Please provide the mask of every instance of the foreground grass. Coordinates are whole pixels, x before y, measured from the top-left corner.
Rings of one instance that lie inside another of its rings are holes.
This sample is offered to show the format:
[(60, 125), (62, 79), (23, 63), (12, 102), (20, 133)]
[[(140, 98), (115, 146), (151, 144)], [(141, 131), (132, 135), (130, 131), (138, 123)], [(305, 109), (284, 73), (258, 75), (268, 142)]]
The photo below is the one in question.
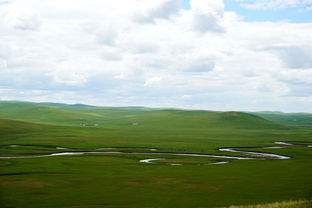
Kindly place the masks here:
[(311, 208), (312, 206), (312, 200), (298, 200), (296, 201), (288, 201), (278, 202), (266, 204), (249, 205), (245, 206), (231, 206), (226, 208)]

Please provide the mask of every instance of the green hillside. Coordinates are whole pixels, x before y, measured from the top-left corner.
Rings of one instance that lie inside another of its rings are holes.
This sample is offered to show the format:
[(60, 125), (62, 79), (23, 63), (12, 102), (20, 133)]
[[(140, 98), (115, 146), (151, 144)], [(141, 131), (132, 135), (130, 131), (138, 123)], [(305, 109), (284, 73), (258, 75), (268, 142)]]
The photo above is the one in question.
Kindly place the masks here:
[(53, 106), (49, 104), (45, 105), (46, 104), (38, 104), (18, 102), (0, 102), (0, 118), (14, 119), (18, 120), (22, 120), (35, 122), (52, 123), (75, 123), (77, 124), (81, 122), (91, 121), (95, 121), (101, 119), (101, 115), (94, 113), (86, 111), (86, 112), (79, 110), (81, 108), (73, 107), (57, 106)]
[(120, 107), (116, 108), (94, 107), (79, 105), (80, 107), (69, 105), (56, 104), (56, 105), (42, 103), (4, 102), (0, 102), (0, 118), (14, 119), (19, 120), (52, 124), (62, 124), (78, 126), (101, 126), (128, 125), (135, 124), (153, 127), (174, 128), (208, 128), (219, 129), (228, 128), (257, 129), (262, 129), (287, 128), (279, 124), (251, 114), (239, 112), (221, 112), (190, 110), (168, 109), (155, 109), (140, 107)]
[(257, 112), (252, 114), (259, 116), (260, 116), (265, 119), (280, 123), (281, 124), (293, 126), (302, 127), (312, 127), (312, 114), (306, 113), (287, 113), (277, 112), (273, 112), (267, 111), (269, 112)]
[(210, 128), (214, 129), (233, 128), (251, 129), (274, 128), (286, 128), (278, 124), (250, 114), (238, 112), (220, 112), (198, 111), (176, 110), (157, 110), (159, 111), (145, 112), (138, 112), (136, 116), (123, 118), (125, 122), (129, 122), (133, 121), (142, 125), (159, 127), (170, 128)]
[(0, 134), (3, 135), (10, 134), (15, 133), (13, 134), (19, 133), (23, 133), (36, 131), (41, 130), (45, 128), (45, 126), (43, 125), (32, 123), (20, 121), (7, 119), (0, 119)]

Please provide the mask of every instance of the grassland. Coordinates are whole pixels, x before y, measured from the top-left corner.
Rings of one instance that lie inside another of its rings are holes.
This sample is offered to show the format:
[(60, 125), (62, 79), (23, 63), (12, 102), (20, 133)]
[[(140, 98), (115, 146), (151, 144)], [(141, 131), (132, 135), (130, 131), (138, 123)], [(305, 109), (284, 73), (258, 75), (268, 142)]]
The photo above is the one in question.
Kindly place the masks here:
[[(287, 148), (262, 150), (260, 151), (288, 155), (294, 157), (289, 160), (254, 160), (234, 161), (228, 164), (211, 166), (199, 164), (216, 160), (211, 159), (179, 157), (166, 157), (169, 162), (183, 162), (183, 166), (170, 166), (164, 161), (151, 164), (138, 163), (139, 159), (154, 158), (149, 155), (84, 155), (32, 158), (0, 159), (0, 190), (1, 194), (0, 207), (32, 208), (79, 207), (87, 208), (102, 207), (113, 208), (117, 207), (132, 208), (159, 208), (224, 207), (234, 205), (243, 205), (312, 198), (312, 149), (308, 147), (291, 146)], [(74, 106), (12, 102), (2, 102), (0, 106), (0, 145), (20, 144), (39, 145), (14, 147), (0, 146), (1, 154), (49, 153), (58, 151), (55, 146), (70, 148), (76, 151), (92, 151), (97, 148), (114, 147), (132, 147), (157, 148), (161, 151), (167, 152), (222, 154), (216, 149), (222, 147), (256, 147), (271, 146), (276, 141), (287, 141), (311, 143), (312, 130), (308, 128), (277, 123), (249, 113), (233, 112), (191, 111), (172, 109), (118, 108), (104, 108), (88, 106)], [(225, 153), (229, 155), (243, 156), (239, 153)]]

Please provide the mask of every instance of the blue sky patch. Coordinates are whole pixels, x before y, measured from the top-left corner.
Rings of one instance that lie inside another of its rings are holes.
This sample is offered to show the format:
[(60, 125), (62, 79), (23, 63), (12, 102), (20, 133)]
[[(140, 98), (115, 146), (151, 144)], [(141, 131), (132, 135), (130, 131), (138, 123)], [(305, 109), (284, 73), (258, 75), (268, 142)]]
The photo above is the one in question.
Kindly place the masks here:
[[(312, 10), (308, 10), (306, 9), (306, 5), (302, 4), (300, 4), (296, 7), (292, 7), (279, 9), (266, 9), (268, 10), (260, 9), (249, 9), (242, 7), (240, 2), (238, 2), (231, 0), (224, 0), (225, 7), (225, 11), (232, 11), (243, 17), (244, 21), (250, 22), (259, 21), (285, 21), (297, 23), (304, 23), (311, 22), (312, 20)], [(184, 9), (190, 9), (190, 0), (182, 0), (182, 5)]]

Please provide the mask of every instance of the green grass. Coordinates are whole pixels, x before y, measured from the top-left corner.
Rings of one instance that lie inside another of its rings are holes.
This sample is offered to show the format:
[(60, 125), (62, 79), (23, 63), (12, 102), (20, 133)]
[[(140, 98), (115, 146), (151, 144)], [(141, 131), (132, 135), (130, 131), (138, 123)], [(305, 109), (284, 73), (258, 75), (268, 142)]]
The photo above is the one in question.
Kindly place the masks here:
[[(61, 156), (36, 158), (0, 159), (0, 207), (33, 208), (79, 207), (88, 208), (98, 207), (113, 208), (170, 208), (174, 207), (193, 208), (227, 207), (234, 204), (243, 205), (258, 204), (301, 199), (312, 199), (312, 148), (300, 146), (291, 146), (283, 149), (268, 149), (260, 151), (289, 155), (294, 158), (289, 160), (247, 160), (241, 161), (233, 160), (230, 164), (218, 165), (202, 165), (207, 162), (214, 162), (223, 160), (208, 158), (195, 158), (171, 156), (160, 156), (167, 159), (150, 164), (138, 163), (139, 159), (156, 158), (150, 155), (116, 155), (112, 156), (90, 155)], [(35, 146), (8, 147), (0, 146), (0, 153), (5, 154), (43, 153), (61, 151), (54, 148), (58, 146), (72, 148), (76, 151), (92, 151), (97, 148), (112, 147), (132, 147), (159, 148), (159, 151), (192, 153), (225, 154), (216, 149), (222, 147), (255, 147), (272, 146), (274, 141), (289, 141), (311, 144), (312, 132), (310, 128), (288, 126), (245, 113), (231, 112), (190, 111), (173, 109), (105, 108), (82, 106), (42, 105), (16, 102), (0, 104), (0, 132), (0, 145), (16, 144), (45, 145), (45, 147)], [(91, 124), (98, 123), (100, 126), (79, 126), (82, 120)], [(185, 164), (181, 166), (171, 166), (167, 164), (176, 162)], [(239, 153), (225, 153), (229, 155), (243, 155)]]

